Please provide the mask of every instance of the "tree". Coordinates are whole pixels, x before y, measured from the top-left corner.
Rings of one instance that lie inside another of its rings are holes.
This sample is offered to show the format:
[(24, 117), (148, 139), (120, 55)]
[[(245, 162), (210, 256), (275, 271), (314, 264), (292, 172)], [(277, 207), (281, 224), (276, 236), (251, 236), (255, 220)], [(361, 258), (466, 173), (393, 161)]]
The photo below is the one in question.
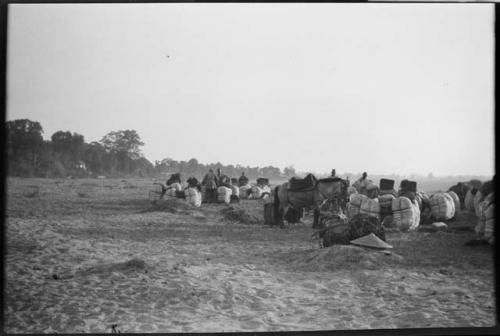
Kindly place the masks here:
[(17, 119), (6, 123), (8, 155), (10, 170), (22, 175), (33, 175), (37, 168), (37, 162), (39, 154), (44, 142), (42, 137), (43, 131), (42, 127), (39, 122), (28, 120), (30, 119)]
[(108, 152), (121, 153), (125, 153), (129, 158), (134, 159), (139, 159), (142, 155), (140, 148), (144, 144), (141, 140), (139, 134), (134, 130), (120, 130), (118, 131), (113, 131), (107, 134), (102, 138), (100, 142), (104, 148)]

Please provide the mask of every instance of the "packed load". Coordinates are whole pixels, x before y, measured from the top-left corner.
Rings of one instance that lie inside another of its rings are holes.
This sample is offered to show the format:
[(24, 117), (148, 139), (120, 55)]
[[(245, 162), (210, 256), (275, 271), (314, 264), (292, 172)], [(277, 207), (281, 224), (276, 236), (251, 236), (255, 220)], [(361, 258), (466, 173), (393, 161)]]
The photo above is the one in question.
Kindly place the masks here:
[(364, 199), (361, 204), (360, 213), (360, 214), (364, 214), (377, 218), (377, 220), (380, 220), (380, 204), (378, 203), (378, 199), (373, 199), (367, 198), (369, 199)]
[(474, 194), (477, 193), (477, 190), (469, 189), (466, 194), (465, 196), (464, 203), (465, 209), (469, 212), (474, 212)]
[(349, 219), (360, 213), (361, 205), (363, 201), (364, 200), (369, 198), (365, 195), (356, 193), (354, 193), (349, 196), (349, 201), (346, 206), (346, 210), (347, 210), (346, 214)]
[(371, 199), (367, 196), (362, 194), (351, 194), (349, 197), (349, 201), (347, 205), (347, 216), (349, 219), (360, 213), (369, 215), (380, 219), (380, 205), (377, 199)]
[(450, 195), (453, 200), (455, 207), (455, 212), (457, 212), (461, 209), (460, 200), (457, 194), (453, 191), (448, 191), (447, 193)]
[(199, 192), (196, 188), (190, 187), (184, 190), (185, 196), (185, 198), (188, 203), (197, 207), (200, 207), (202, 202), (202, 197), (201, 192)]
[(248, 184), (247, 184), (239, 187), (239, 197), (242, 199), (247, 199), (248, 197), (248, 192), (251, 188), (252, 187)]
[(396, 198), (392, 201), (393, 225), (400, 229), (404, 231), (409, 230), (415, 230), (419, 226), (420, 220), (420, 210), (416, 201), (412, 201), (406, 197), (402, 196)]
[(250, 197), (253, 199), (256, 199), (261, 198), (263, 191), (263, 189), (261, 187), (257, 186), (252, 186), (251, 189), (251, 193)]
[(438, 193), (431, 196), (430, 200), (431, 212), (432, 218), (439, 221), (444, 221), (452, 219), (455, 215), (455, 204), (452, 197), (447, 193)]
[(494, 192), (490, 192), (479, 205), (479, 210), (478, 223), (475, 228), (476, 235), (479, 239), (483, 239), (487, 241), (491, 244), (494, 244), (494, 227), (495, 223), (494, 202)]
[(232, 193), (231, 189), (224, 186), (220, 186), (217, 190), (217, 201), (220, 203), (224, 203), (229, 204), (231, 199), (231, 195)]
[(395, 196), (391, 194), (386, 194), (382, 195), (379, 195), (378, 200), (378, 202), (380, 206), (380, 215), (381, 219), (385, 218), (387, 216), (392, 214), (392, 202), (395, 198)]

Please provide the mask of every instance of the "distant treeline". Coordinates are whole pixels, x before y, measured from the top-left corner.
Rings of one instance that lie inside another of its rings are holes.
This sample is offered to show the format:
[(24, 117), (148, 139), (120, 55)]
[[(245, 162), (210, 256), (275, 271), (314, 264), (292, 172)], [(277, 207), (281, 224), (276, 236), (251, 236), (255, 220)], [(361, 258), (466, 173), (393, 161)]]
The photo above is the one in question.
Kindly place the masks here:
[(286, 167), (283, 172), (279, 168), (271, 166), (263, 167), (253, 167), (237, 165), (224, 165), (220, 163), (204, 164), (200, 163), (194, 158), (188, 161), (178, 161), (168, 158), (152, 163), (143, 156), (141, 148), (144, 144), (135, 130), (119, 130), (108, 133), (98, 142), (86, 143), (83, 135), (66, 131), (57, 131), (52, 135), (50, 140), (43, 140), (43, 129), (40, 123), (26, 119), (19, 119), (6, 122), (7, 142), (8, 175), (19, 177), (89, 177), (102, 175), (108, 177), (165, 177), (173, 173), (180, 172), (184, 179), (190, 176), (201, 178), (211, 169), (221, 168), (225, 174), (231, 177), (239, 177), (243, 171), (251, 179), (264, 176), (271, 179), (282, 180), (295, 175), (294, 167)]
[[(178, 161), (168, 158), (152, 163), (142, 156), (141, 148), (144, 144), (135, 130), (123, 130), (113, 131), (103, 136), (101, 140), (97, 142), (85, 143), (83, 135), (66, 131), (56, 131), (48, 141), (42, 138), (43, 130), (40, 123), (26, 119), (20, 119), (6, 122), (8, 166), (8, 175), (18, 177), (43, 177), (56, 178), (72, 176), (76, 178), (83, 177), (95, 177), (101, 175), (108, 177), (148, 177), (165, 178), (174, 173), (181, 173), (183, 181), (192, 176), (200, 179), (211, 169), (221, 168), (223, 173), (231, 177), (239, 177), (243, 171), (249, 179), (254, 180), (259, 177), (265, 177), (275, 182), (283, 181), (293, 176), (304, 176), (306, 172), (298, 172), (291, 166), (281, 169), (273, 166), (255, 167), (237, 165), (224, 165), (220, 162), (207, 164), (200, 163), (194, 158), (187, 161)], [(378, 184), (380, 178), (394, 179), (398, 185), (401, 180), (405, 178), (418, 182), (420, 190), (446, 189), (457, 182), (473, 179), (485, 180), (492, 177), (472, 176), (460, 176), (434, 177), (431, 172), (427, 176), (417, 175), (403, 176), (395, 174), (383, 175), (372, 175), (368, 164), (365, 168), (368, 174), (368, 178)], [(348, 173), (339, 175), (344, 178), (348, 178), (352, 183), (361, 176), (361, 172), (356, 174)], [(319, 178), (328, 176), (328, 174), (315, 174)]]

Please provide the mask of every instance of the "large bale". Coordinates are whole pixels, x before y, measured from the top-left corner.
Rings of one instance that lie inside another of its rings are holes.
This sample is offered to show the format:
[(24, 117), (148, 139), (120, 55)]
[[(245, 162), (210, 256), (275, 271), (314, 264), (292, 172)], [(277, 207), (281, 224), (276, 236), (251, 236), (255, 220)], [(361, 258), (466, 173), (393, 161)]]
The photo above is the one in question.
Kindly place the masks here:
[(218, 203), (222, 203), (229, 204), (230, 202), (232, 192), (231, 189), (224, 186), (220, 186), (217, 190), (217, 199)]
[(202, 197), (201, 192), (200, 192), (195, 188), (190, 187), (190, 188), (185, 189), (184, 194), (185, 194), (185, 198), (188, 203), (196, 207), (200, 207), (202, 202)]
[(366, 195), (355, 193), (354, 193), (349, 196), (349, 201), (346, 206), (347, 210), (347, 217), (350, 219), (354, 217), (356, 215), (360, 213), (361, 208), (361, 204), (362, 204), (364, 200), (368, 200), (369, 199)]
[(431, 211), (432, 218), (439, 221), (444, 221), (452, 219), (455, 215), (455, 204), (452, 197), (447, 193), (438, 193), (433, 195), (430, 199)]
[(246, 185), (240, 186), (239, 189), (239, 195), (240, 199), (247, 199), (248, 197), (248, 190), (252, 189), (251, 188), (251, 186), (247, 184)]
[(459, 212), (457, 211), (461, 208), (459, 196), (453, 191), (448, 191), (447, 194), (449, 194), (453, 200), (455, 208), (455, 212)]
[(233, 196), (235, 196), (239, 197), (240, 191), (239, 187), (235, 185), (231, 185), (231, 191)]
[(378, 203), (378, 199), (373, 199), (367, 198), (369, 199), (363, 199), (360, 209), (360, 214), (366, 214), (373, 217), (377, 218), (377, 220), (380, 220), (380, 204)]
[(379, 196), (384, 195), (394, 195), (392, 196), (397, 197), (397, 191), (394, 189), (380, 189), (379, 192)]
[(415, 201), (412, 202), (409, 198), (401, 196), (396, 198), (392, 201), (393, 223), (397, 228), (404, 231), (409, 230), (415, 230), (419, 226), (420, 220), (420, 211), (417, 202)]

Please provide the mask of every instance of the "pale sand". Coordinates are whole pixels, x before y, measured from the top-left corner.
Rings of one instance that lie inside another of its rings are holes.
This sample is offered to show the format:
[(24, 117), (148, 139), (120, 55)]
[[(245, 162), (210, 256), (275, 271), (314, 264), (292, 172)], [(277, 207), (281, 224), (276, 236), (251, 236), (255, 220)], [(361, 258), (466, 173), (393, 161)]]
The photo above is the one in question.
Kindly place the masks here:
[[(5, 331), (10, 333), (55, 332), (73, 333), (78, 332), (107, 333), (113, 323), (122, 332), (200, 332), (357, 329), (380, 328), (493, 326), (495, 322), (495, 304), (493, 271), (492, 264), (468, 270), (458, 267), (415, 269), (396, 265), (404, 261), (396, 247), (390, 256), (352, 246), (337, 246), (320, 250), (311, 238), (310, 222), (282, 230), (257, 224), (246, 225), (224, 220), (218, 211), (225, 206), (209, 205), (190, 215), (159, 212), (139, 213), (136, 206), (127, 211), (127, 205), (100, 212), (95, 209), (110, 209), (110, 204), (95, 204), (100, 199), (97, 192), (88, 199), (76, 197), (72, 200), (30, 200), (41, 203), (28, 210), (13, 204), (6, 223), (8, 244), (6, 262)], [(403, 240), (409, 236), (388, 234), (389, 244)], [(245, 201), (242, 206), (255, 207), (258, 201)], [(76, 211), (70, 214), (59, 209), (64, 205)], [(121, 264), (135, 258), (145, 263)], [(20, 211), (34, 211), (32, 215), (20, 216)]]

